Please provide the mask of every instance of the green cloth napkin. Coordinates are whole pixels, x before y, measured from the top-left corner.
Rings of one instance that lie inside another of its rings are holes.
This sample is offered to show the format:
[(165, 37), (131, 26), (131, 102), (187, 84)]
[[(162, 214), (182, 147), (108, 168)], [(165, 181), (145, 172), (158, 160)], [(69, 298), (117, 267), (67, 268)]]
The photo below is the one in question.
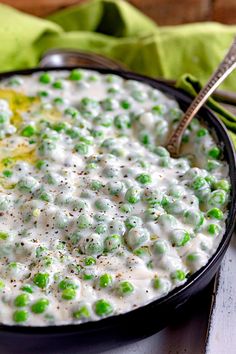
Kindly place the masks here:
[[(235, 146), (236, 146), (236, 117), (231, 113), (227, 110), (223, 108), (220, 104), (210, 97), (207, 102), (208, 107), (214, 111), (222, 121), (228, 129), (230, 135)], [(196, 78), (189, 74), (184, 74), (177, 80), (176, 87), (182, 89), (190, 94), (190, 95), (195, 96), (198, 94), (202, 87), (200, 83)]]
[[(160, 27), (125, 1), (121, 0), (92, 0), (81, 5), (72, 7), (53, 14), (46, 19), (41, 19), (22, 13), (7, 6), (0, 4), (0, 36), (1, 42), (0, 71), (4, 71), (36, 66), (42, 54), (49, 49), (56, 48), (73, 48), (102, 54), (122, 62), (131, 70), (154, 77), (163, 77), (169, 79), (177, 79), (186, 72), (198, 78), (202, 84), (206, 81), (223, 57), (233, 38), (236, 33), (236, 26), (228, 26), (217, 23), (199, 23), (176, 26)], [(226, 112), (219, 112), (220, 106), (209, 101), (213, 109), (217, 110), (228, 129), (235, 132), (235, 118)], [(225, 81), (222, 86), (223, 88), (236, 91), (236, 73), (234, 72)], [(186, 84), (184, 88), (189, 90), (191, 85), (192, 94), (196, 94), (200, 84), (192, 78), (191, 84), (189, 80), (178, 81)]]

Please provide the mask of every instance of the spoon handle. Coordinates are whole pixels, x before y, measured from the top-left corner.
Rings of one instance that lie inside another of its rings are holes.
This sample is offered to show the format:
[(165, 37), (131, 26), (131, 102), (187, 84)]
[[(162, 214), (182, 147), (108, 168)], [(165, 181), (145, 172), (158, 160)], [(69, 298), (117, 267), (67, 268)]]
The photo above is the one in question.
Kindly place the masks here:
[(179, 151), (183, 133), (193, 118), (208, 98), (214, 91), (224, 80), (236, 67), (236, 36), (229, 50), (223, 60), (208, 81), (205, 86), (201, 89), (199, 93), (192, 102), (183, 116), (178, 125), (176, 129), (170, 137), (166, 146), (167, 149), (173, 157), (179, 155)]

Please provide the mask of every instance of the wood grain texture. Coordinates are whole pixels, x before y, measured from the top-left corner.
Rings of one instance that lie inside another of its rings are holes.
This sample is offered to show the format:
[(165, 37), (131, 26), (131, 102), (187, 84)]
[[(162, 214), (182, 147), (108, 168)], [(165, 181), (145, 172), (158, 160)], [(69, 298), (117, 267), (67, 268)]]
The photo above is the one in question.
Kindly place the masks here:
[(210, 19), (211, 7), (211, 0), (183, 0), (179, 1), (173, 0), (129, 0), (133, 5), (140, 9), (146, 14), (154, 20), (160, 25), (174, 25), (182, 23), (196, 22), (201, 21), (205, 21)]
[(231, 24), (235, 24), (236, 22), (236, 0), (215, 0), (212, 4), (212, 18), (214, 21), (225, 22)]
[(79, 4), (84, 1), (82, 0), (0, 0), (0, 3), (3, 3), (9, 5), (27, 13), (42, 17), (44, 17), (58, 10), (60, 10), (69, 6), (77, 4)]
[[(175, 25), (183, 23), (198, 22), (212, 20), (230, 24), (236, 23), (236, 0), (180, 0), (182, 1), (174, 0), (127, 0), (132, 4), (154, 20), (160, 25)], [(79, 4), (86, 0), (1, 0), (0, 2), (3, 3), (8, 4), (18, 9), (34, 15), (44, 17), (56, 11), (72, 5)]]
[(218, 285), (215, 298), (209, 330), (208, 345), (207, 343), (206, 354), (236, 354), (236, 279), (236, 235), (234, 234), (229, 248), (226, 254), (220, 270)]

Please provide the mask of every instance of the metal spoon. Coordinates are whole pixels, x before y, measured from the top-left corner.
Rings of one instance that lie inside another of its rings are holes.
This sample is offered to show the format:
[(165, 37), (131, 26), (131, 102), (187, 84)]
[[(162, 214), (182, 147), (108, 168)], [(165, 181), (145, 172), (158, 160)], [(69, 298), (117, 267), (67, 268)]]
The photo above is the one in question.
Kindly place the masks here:
[(233, 42), (222, 62), (221, 62), (216, 70), (212, 75), (204, 87), (200, 91), (191, 104), (183, 116), (179, 123), (177, 127), (167, 142), (166, 147), (172, 157), (177, 157), (179, 154), (180, 146), (183, 134), (185, 130), (193, 118), (208, 98), (214, 91), (224, 80), (236, 67), (236, 36)]

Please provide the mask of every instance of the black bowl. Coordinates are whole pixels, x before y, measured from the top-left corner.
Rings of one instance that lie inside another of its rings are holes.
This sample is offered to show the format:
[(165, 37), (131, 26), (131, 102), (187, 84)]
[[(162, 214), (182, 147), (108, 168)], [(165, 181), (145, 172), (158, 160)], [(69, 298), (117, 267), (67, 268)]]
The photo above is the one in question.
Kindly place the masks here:
[[(6, 354), (35, 353), (45, 353), (87, 352), (88, 348), (97, 354), (100, 349), (109, 347), (143, 338), (160, 330), (166, 326), (175, 315), (177, 311), (204, 289), (210, 282), (216, 273), (228, 246), (231, 238), (234, 226), (236, 207), (236, 164), (234, 148), (230, 138), (223, 124), (207, 107), (203, 107), (199, 112), (198, 117), (204, 121), (214, 133), (216, 138), (223, 148), (224, 158), (230, 166), (229, 173), (232, 186), (228, 217), (226, 223), (226, 231), (217, 250), (204, 267), (195, 273), (182, 285), (174, 289), (167, 295), (144, 306), (123, 314), (106, 318), (96, 322), (90, 322), (78, 325), (70, 325), (43, 327), (31, 327), (0, 325), (0, 352)], [(184, 111), (190, 105), (192, 98), (182, 91), (169, 86), (163, 82), (129, 72), (115, 71), (108, 69), (95, 68), (90, 70), (96, 70), (102, 73), (113, 73), (121, 76), (126, 79), (138, 80), (158, 89), (177, 100)], [(36, 67), (36, 69), (23, 70), (0, 74), (0, 79), (6, 78), (17, 74), (26, 75), (43, 70)], [(73, 68), (63, 67), (61, 68), (44, 68), (43, 71), (56, 70), (69, 70)]]

